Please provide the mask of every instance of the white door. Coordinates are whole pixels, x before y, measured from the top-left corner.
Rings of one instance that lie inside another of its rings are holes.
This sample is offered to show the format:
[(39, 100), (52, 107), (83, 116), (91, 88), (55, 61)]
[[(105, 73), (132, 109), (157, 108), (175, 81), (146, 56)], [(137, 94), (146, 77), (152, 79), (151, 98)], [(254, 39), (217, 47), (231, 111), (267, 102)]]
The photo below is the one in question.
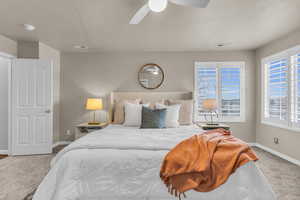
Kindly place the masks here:
[(12, 146), (11, 150), (12, 155), (21, 155), (44, 154), (52, 153), (53, 123), (53, 103), (52, 98), (53, 94), (52, 87), (53, 82), (52, 79), (52, 65), (50, 61), (46, 61), (31, 59), (17, 59), (13, 61), (12, 70), (12, 118), (11, 122), (12, 140), (11, 139)]

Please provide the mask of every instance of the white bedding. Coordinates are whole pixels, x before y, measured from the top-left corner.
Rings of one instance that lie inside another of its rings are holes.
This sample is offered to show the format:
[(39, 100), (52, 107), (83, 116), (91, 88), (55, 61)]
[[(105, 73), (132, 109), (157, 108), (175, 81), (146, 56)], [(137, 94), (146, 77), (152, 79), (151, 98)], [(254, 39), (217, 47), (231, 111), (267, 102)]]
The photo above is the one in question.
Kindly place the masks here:
[[(166, 153), (178, 143), (184, 139), (201, 132), (197, 127), (191, 126), (184, 126), (174, 129), (142, 129), (126, 127), (118, 125), (114, 125), (92, 133), (72, 143), (57, 155), (52, 161), (52, 168), (39, 187), (32, 200), (166, 200), (175, 199), (168, 193), (166, 188), (159, 178), (160, 165)], [(237, 170), (224, 185), (209, 193), (200, 193), (193, 191), (187, 192), (187, 200), (217, 200), (221, 199), (226, 200), (276, 200), (275, 196), (270, 186), (267, 182), (262, 174), (257, 168), (254, 163), (250, 162)]]

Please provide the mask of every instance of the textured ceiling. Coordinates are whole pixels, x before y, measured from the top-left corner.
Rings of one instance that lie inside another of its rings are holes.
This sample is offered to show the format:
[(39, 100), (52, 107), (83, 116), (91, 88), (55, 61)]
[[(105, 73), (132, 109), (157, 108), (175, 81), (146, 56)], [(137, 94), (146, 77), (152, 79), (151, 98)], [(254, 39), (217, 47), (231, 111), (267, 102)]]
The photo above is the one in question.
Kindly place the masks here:
[[(63, 51), (77, 51), (72, 47), (77, 44), (86, 45), (90, 47), (89, 51), (203, 51), (216, 50), (216, 43), (224, 43), (229, 45), (219, 49), (233, 50), (248, 49), (254, 49), (270, 41), (278, 38), (300, 27), (300, 0), (212, 0), (207, 8), (200, 9), (169, 4), (167, 9), (161, 13), (150, 13), (140, 25), (128, 25), (129, 20), (140, 7), (145, 4), (146, 0), (17, 0), (0, 0), (0, 33), (16, 40), (38, 40)], [(25, 23), (33, 24), (37, 29), (32, 32), (25, 32), (21, 25)]]

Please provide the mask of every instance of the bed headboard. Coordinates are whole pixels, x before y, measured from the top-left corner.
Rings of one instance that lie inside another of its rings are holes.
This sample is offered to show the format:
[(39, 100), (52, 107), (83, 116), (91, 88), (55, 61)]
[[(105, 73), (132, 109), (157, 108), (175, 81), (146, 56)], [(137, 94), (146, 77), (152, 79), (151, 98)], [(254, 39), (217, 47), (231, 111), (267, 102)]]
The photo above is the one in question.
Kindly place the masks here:
[(194, 93), (185, 91), (186, 92), (113, 92), (110, 94), (109, 101), (109, 117), (110, 123), (113, 119), (114, 104), (116, 101), (130, 99), (142, 99), (142, 100), (147, 102), (148, 101), (150, 102), (159, 101), (163, 99), (166, 100), (170, 99), (183, 100), (189, 100), (193, 99), (193, 94)]

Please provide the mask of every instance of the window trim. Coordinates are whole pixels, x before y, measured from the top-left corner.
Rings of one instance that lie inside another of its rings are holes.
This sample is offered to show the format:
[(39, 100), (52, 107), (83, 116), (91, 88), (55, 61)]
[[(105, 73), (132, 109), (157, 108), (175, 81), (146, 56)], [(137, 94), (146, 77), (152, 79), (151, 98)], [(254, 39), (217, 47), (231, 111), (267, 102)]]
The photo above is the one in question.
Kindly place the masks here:
[[(291, 121), (291, 103), (292, 101), (291, 96), (292, 98), (291, 91), (291, 83), (292, 79), (291, 78), (292, 74), (291, 67), (291, 62), (292, 56), (297, 55), (295, 54), (300, 54), (300, 45), (297, 46), (292, 48), (291, 48), (261, 59), (261, 107), (261, 111), (260, 116), (261, 114), (261, 120), (260, 120), (262, 124), (268, 125), (293, 131), (300, 131), (300, 125), (299, 123), (295, 123)], [(267, 76), (266, 68), (266, 64), (274, 60), (283, 59), (285, 58), (287, 59), (288, 75), (288, 119), (285, 121), (276, 120), (272, 120), (267, 118), (265, 118), (265, 110), (267, 105), (266, 98), (267, 92), (266, 92), (268, 85), (266, 76)]]
[[(202, 118), (198, 116), (198, 99), (197, 82), (197, 68), (198, 68), (200, 64), (202, 67), (211, 68), (217, 67), (217, 90), (219, 91), (220, 87), (219, 68), (231, 68), (233, 67), (229, 65), (232, 65), (239, 66), (240, 72), (240, 116), (238, 117), (223, 117), (217, 122), (236, 122), (241, 123), (246, 122), (246, 114), (245, 110), (246, 100), (246, 86), (245, 65), (246, 65), (244, 61), (237, 61), (211, 62), (202, 62), (196, 61), (194, 64), (194, 121), (197, 122), (206, 122), (206, 121), (202, 116)], [(218, 103), (220, 106), (220, 103), (219, 92), (217, 92), (217, 97)], [(230, 66), (225, 66), (228, 65)]]

